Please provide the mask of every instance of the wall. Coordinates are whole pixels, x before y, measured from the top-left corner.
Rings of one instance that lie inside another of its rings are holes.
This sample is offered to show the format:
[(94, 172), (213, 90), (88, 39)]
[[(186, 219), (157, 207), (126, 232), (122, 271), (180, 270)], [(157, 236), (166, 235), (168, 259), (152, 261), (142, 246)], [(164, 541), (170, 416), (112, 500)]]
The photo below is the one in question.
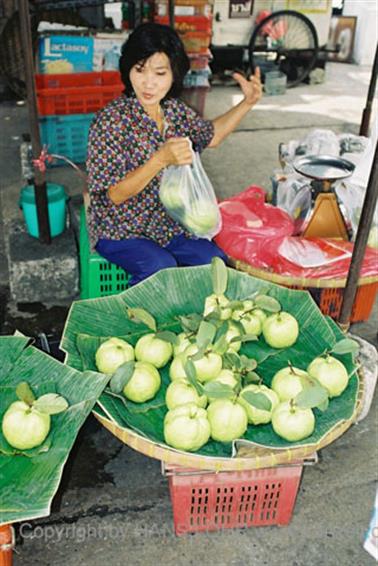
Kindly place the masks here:
[(348, 16), (357, 16), (358, 19), (353, 52), (353, 58), (356, 63), (364, 65), (369, 65), (373, 63), (377, 43), (378, 13), (378, 4), (377, 0), (345, 0), (343, 11), (343, 15)]

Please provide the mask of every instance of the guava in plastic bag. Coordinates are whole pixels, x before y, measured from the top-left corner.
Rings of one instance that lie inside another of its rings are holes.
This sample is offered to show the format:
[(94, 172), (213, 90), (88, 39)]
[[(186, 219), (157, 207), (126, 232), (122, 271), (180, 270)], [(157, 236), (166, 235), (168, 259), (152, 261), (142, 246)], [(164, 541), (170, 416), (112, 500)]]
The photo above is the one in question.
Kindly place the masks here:
[(169, 215), (195, 236), (211, 240), (221, 229), (222, 221), (213, 187), (204, 170), (198, 153), (193, 153), (193, 160), (192, 165), (170, 166), (164, 170), (160, 188), (160, 198)]

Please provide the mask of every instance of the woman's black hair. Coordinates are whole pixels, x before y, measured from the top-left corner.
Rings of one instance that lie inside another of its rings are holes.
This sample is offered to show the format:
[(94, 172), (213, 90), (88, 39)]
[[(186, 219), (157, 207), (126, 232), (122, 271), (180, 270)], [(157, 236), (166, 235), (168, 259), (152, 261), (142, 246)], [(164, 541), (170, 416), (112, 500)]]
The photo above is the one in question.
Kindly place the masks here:
[(129, 78), (131, 68), (138, 63), (143, 63), (150, 57), (156, 53), (165, 53), (169, 59), (173, 75), (173, 83), (166, 97), (175, 97), (179, 96), (183, 87), (183, 80), (190, 67), (189, 59), (186, 53), (182, 42), (178, 35), (171, 27), (154, 23), (145, 23), (138, 26), (131, 34), (122, 47), (121, 55), (119, 63), (119, 67), (122, 81), (125, 86), (125, 94), (130, 95), (134, 92)]

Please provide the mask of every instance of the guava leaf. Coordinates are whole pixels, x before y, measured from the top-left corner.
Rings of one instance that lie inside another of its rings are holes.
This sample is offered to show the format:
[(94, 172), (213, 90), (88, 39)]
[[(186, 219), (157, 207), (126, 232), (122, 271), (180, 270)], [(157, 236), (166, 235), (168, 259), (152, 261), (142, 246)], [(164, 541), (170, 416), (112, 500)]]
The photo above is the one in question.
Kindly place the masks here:
[(168, 342), (173, 345), (177, 345), (179, 342), (178, 336), (173, 332), (171, 331), (160, 331), (156, 333), (156, 338), (160, 339), (164, 341)]
[(255, 359), (251, 358), (246, 357), (248, 356), (242, 355), (240, 357), (240, 366), (242, 369), (246, 369), (253, 370), (257, 367), (257, 363)]
[(223, 321), (221, 325), (217, 327), (216, 333), (214, 339), (214, 346), (218, 340), (219, 340), (224, 336), (225, 336), (228, 330), (228, 325), (227, 321)]
[(212, 311), (207, 314), (204, 318), (205, 321), (211, 322), (212, 321), (217, 322), (221, 321), (221, 307), (219, 306), (215, 306), (212, 310)]
[(113, 375), (110, 381), (110, 388), (112, 392), (116, 393), (120, 393), (124, 388), (130, 380), (134, 372), (135, 366), (135, 361), (131, 360), (131, 361), (126, 362), (119, 366)]
[[(244, 335), (245, 333), (244, 327), (240, 321), (234, 321), (233, 319), (231, 327), (232, 329), (232, 327), (237, 329), (240, 335)], [(229, 327), (230, 329), (230, 326)]]
[(184, 369), (187, 376), (189, 382), (196, 390), (199, 395), (203, 395), (203, 388), (197, 380), (197, 374), (195, 366), (193, 362), (190, 358), (188, 358), (184, 365)]
[(211, 264), (211, 269), (213, 290), (216, 295), (223, 295), (227, 288), (228, 277), (227, 268), (225, 264), (221, 259), (217, 257), (213, 257)]
[(254, 341), (258, 340), (258, 339), (257, 335), (253, 334), (245, 334), (241, 336), (240, 336), (238, 340), (238, 341), (245, 342)]
[(229, 340), (229, 344), (233, 343), (240, 342), (242, 341), (242, 337), (239, 335), (237, 336), (235, 336)]
[(140, 308), (127, 308), (127, 314), (129, 319), (137, 324), (141, 323), (145, 325), (153, 331), (156, 332), (157, 328), (156, 322), (153, 316), (149, 312), (144, 309)]
[(229, 369), (235, 368), (236, 369), (240, 369), (241, 367), (241, 361), (239, 355), (235, 353), (229, 352), (231, 353), (226, 353), (223, 357), (224, 368)]
[(349, 353), (355, 354), (358, 352), (360, 347), (357, 341), (354, 340), (349, 338), (345, 338), (337, 342), (333, 347), (331, 351), (331, 352), (336, 354), (341, 355)]
[(267, 295), (263, 295), (261, 294), (256, 296), (254, 300), (257, 307), (261, 308), (261, 309), (272, 313), (279, 312), (281, 309), (281, 305), (278, 300), (274, 298)]
[(203, 320), (200, 324), (196, 338), (196, 343), (199, 349), (207, 347), (213, 340), (215, 336), (217, 328), (212, 324)]
[(197, 349), (199, 350), (193, 355), (189, 356), (189, 359), (195, 361), (199, 360), (205, 356), (207, 346), (201, 346), (203, 347)]
[(26, 381), (19, 383), (16, 388), (16, 394), (19, 399), (30, 405), (35, 401), (35, 397), (29, 385)]
[(69, 405), (66, 399), (62, 396), (55, 393), (48, 393), (40, 397), (33, 403), (33, 407), (39, 411), (51, 415), (61, 413), (67, 409)]
[(243, 305), (244, 306), (242, 301), (234, 300), (229, 302), (227, 306), (227, 307), (233, 310), (236, 310), (243, 309)]
[(244, 376), (243, 381), (245, 385), (247, 385), (251, 383), (259, 383), (262, 381), (260, 377), (257, 373), (253, 371), (250, 371)]
[(234, 389), (230, 385), (224, 384), (220, 382), (215, 381), (211, 381), (206, 383), (203, 387), (203, 391), (206, 396), (213, 398), (220, 399), (222, 398), (227, 399), (232, 398), (235, 394)]
[(251, 405), (260, 410), (269, 411), (271, 410), (272, 406), (271, 400), (264, 394), (260, 392), (245, 391), (240, 395), (244, 400)]
[(327, 402), (328, 398), (328, 393), (326, 389), (322, 387), (320, 383), (315, 380), (309, 385), (305, 387), (295, 398), (295, 404), (299, 407), (305, 409), (309, 408), (313, 408), (321, 406)]
[(178, 318), (180, 321), (183, 331), (188, 332), (197, 332), (198, 329), (203, 318), (200, 314), (196, 313), (194, 313), (184, 316), (179, 316)]
[(225, 335), (223, 335), (216, 341), (212, 347), (212, 351), (221, 355), (222, 356), (226, 353), (229, 348), (229, 344), (227, 340)]

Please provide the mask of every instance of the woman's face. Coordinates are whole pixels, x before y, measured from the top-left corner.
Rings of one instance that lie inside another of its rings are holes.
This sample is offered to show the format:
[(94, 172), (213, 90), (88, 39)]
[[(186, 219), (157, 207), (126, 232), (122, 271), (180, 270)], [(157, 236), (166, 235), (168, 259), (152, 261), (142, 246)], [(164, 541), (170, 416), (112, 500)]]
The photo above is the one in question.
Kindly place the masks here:
[(168, 56), (164, 53), (159, 53), (154, 54), (142, 63), (138, 63), (131, 68), (130, 73), (130, 81), (137, 97), (143, 107), (153, 107), (159, 104), (169, 91), (173, 82), (173, 74)]

